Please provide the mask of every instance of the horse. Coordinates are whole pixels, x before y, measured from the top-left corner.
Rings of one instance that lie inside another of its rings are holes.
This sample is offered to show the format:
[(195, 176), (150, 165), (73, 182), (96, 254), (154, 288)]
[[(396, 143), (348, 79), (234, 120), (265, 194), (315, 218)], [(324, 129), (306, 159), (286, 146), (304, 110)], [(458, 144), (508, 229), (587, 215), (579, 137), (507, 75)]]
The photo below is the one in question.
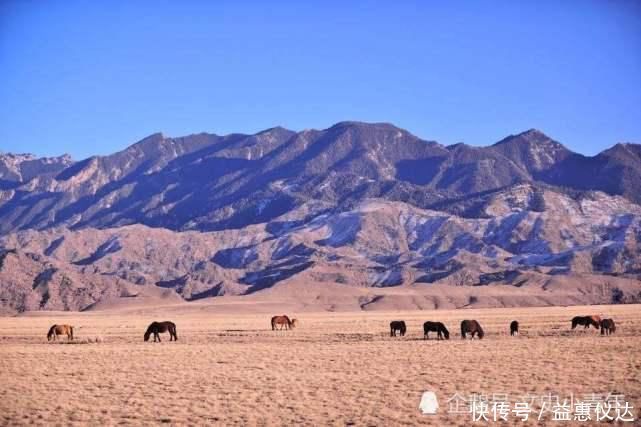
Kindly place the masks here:
[(144, 335), (144, 342), (148, 341), (151, 334), (154, 333), (154, 342), (161, 342), (160, 335), (158, 334), (162, 333), (169, 332), (170, 336), (170, 341), (177, 341), (176, 325), (172, 322), (168, 321), (161, 322), (157, 322), (153, 321), (149, 326), (146, 331)]
[(480, 325), (478, 321), (474, 320), (463, 320), (461, 323), (461, 339), (465, 339), (467, 333), (471, 334), (471, 338), (473, 339), (475, 334), (477, 335), (479, 339), (482, 339), (484, 335), (484, 332)]
[(67, 335), (68, 340), (74, 340), (73, 333), (73, 326), (65, 324), (60, 325), (54, 324), (49, 330), (47, 336), (47, 341), (56, 340), (58, 335)]
[(284, 326), (286, 330), (291, 328), (293, 327), (292, 322), (289, 318), (289, 317), (285, 315), (280, 315), (282, 316), (273, 316), (271, 320), (271, 324), (272, 330), (276, 330), (276, 326), (280, 325), (280, 330)]
[(449, 340), (449, 332), (445, 326), (442, 322), (436, 322), (426, 321), (423, 326), (424, 332), (424, 339), (429, 339), (428, 333), (431, 331), (433, 332), (437, 332), (437, 339), (439, 340), (443, 339)]
[(298, 326), (299, 325), (299, 321), (295, 318), (291, 319), (291, 327), (292, 329)]
[(390, 324), (390, 336), (396, 336), (396, 331), (399, 331), (400, 335), (404, 336), (406, 332), (406, 325), (404, 321), (392, 321)]
[(519, 326), (519, 325), (518, 321), (514, 320), (510, 323), (510, 334), (511, 336), (518, 335), (519, 331), (518, 332)]
[(594, 315), (588, 316), (577, 316), (572, 319), (572, 329), (575, 329), (577, 325), (583, 325), (584, 329), (589, 328), (590, 325), (594, 326), (594, 328), (599, 329), (601, 321), (601, 317)]
[(603, 319), (600, 324), (601, 328), (601, 335), (608, 335), (613, 334), (616, 330), (616, 328), (615, 323), (613, 319)]

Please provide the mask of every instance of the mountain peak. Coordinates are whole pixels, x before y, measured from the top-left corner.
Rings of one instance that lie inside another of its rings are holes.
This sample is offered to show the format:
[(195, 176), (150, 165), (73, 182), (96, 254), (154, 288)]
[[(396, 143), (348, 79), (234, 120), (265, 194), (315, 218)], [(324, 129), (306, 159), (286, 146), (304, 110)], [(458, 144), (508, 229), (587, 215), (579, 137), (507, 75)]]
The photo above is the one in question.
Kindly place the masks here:
[(544, 133), (540, 130), (535, 128), (531, 128), (517, 135), (517, 136), (536, 137), (543, 137), (549, 139), (549, 137)]
[(390, 123), (384, 122), (373, 122), (351, 121), (342, 121), (337, 123), (336, 123), (327, 129), (353, 128), (372, 129), (384, 129), (400, 131), (407, 132)]
[(511, 145), (512, 146), (529, 146), (533, 145), (538, 146), (544, 145), (555, 150), (569, 151), (561, 144), (554, 140), (538, 129), (533, 128), (515, 135), (511, 135), (492, 145), (495, 147)]

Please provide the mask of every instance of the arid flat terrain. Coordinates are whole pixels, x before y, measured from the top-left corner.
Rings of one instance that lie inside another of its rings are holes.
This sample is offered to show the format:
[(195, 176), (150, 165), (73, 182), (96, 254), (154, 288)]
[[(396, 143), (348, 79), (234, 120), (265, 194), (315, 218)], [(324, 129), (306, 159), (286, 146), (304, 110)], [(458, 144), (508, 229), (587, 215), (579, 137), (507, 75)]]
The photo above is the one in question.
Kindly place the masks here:
[[(523, 401), (522, 395), (541, 396), (548, 394), (579, 398), (589, 394), (621, 393), (634, 407), (634, 416), (639, 424), (641, 401), (641, 309), (640, 305), (333, 313), (289, 312), (301, 322), (293, 331), (272, 331), (269, 324), (270, 314), (252, 312), (252, 304), (222, 313), (219, 306), (205, 305), (120, 309), (83, 313), (42, 312), (0, 319), (0, 425), (121, 425), (157, 424), (294, 425), (471, 425), (471, 415), (449, 413), (448, 398), (481, 393), (492, 399), (493, 394), (507, 394), (510, 402)], [(570, 318), (587, 313), (615, 318), (618, 331), (612, 336), (601, 336), (594, 328), (570, 330)], [(173, 320), (177, 325), (179, 342), (170, 342), (166, 333), (162, 343), (143, 342), (143, 332), (152, 320)], [(53, 323), (75, 324), (76, 345), (48, 343), (45, 334)], [(451, 333), (450, 341), (423, 340), (422, 323), (427, 320), (443, 321)], [(461, 340), (459, 326), (461, 319), (477, 319), (487, 332), (483, 340)], [(418, 407), (423, 391), (434, 391), (441, 406), (437, 415), (423, 415)], [(389, 337), (389, 321), (403, 318), (409, 327), (406, 337)], [(510, 338), (508, 324), (515, 318), (521, 323), (521, 335)], [(572, 425), (576, 422), (553, 423), (551, 412), (544, 415), (545, 425)], [(537, 411), (525, 425), (536, 425)], [(509, 424), (524, 424), (510, 415)]]

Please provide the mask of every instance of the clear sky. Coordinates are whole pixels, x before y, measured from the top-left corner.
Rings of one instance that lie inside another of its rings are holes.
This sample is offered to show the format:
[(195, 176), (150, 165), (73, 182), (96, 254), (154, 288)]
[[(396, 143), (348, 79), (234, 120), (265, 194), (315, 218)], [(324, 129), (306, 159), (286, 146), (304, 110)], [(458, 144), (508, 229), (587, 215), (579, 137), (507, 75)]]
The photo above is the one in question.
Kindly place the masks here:
[(423, 138), (449, 144), (462, 141), (474, 145), (488, 145), (512, 133), (536, 127), (576, 151), (591, 155), (618, 142), (641, 142), (641, 1), (392, 1), (386, 2), (304, 1), (0, 1), (0, 151), (31, 152), (41, 155), (71, 154), (75, 159), (117, 151), (158, 130), (171, 137), (206, 131), (221, 134), (233, 132), (251, 133), (278, 125), (295, 130), (326, 127), (343, 120), (391, 122)]

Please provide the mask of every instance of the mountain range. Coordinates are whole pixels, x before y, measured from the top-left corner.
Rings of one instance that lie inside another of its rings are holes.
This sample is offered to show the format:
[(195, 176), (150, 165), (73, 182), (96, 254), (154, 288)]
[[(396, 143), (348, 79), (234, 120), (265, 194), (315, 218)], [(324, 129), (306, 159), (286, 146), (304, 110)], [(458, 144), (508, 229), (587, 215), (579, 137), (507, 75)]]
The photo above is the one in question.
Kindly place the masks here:
[[(388, 123), (342, 122), (324, 130), (291, 131), (278, 126), (253, 135), (235, 134), (220, 136), (206, 133), (177, 138), (154, 134), (118, 153), (75, 161), (68, 156), (40, 158), (27, 154), (0, 154), (0, 306), (9, 311), (90, 308), (105, 299), (145, 293), (192, 300), (223, 295), (255, 294), (293, 283), (331, 284), (328, 288), (371, 289), (363, 301), (372, 306), (372, 288), (424, 289), (434, 285), (491, 289), (499, 284), (522, 288), (532, 285), (542, 291), (562, 278), (601, 286), (596, 293), (579, 286), (570, 302), (631, 301), (641, 297), (638, 279), (641, 272), (641, 144), (622, 143), (591, 157), (575, 153), (536, 129), (509, 136), (491, 146), (445, 145), (419, 138)], [(545, 304), (545, 292), (531, 302)], [(466, 299), (452, 302), (454, 306), (470, 304)]]

